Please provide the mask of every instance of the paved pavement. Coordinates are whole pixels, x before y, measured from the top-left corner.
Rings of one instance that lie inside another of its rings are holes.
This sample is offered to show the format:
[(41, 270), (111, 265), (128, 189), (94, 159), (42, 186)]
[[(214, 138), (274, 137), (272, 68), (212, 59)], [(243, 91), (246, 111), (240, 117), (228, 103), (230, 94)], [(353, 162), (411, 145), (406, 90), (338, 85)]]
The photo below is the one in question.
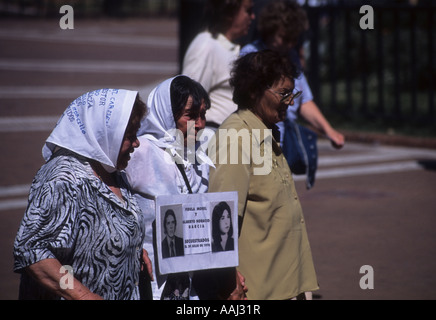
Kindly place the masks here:
[[(315, 186), (310, 190), (306, 190), (302, 177), (296, 177), (298, 190), (305, 215), (319, 282), (320, 289), (315, 296), (322, 299), (435, 299), (436, 236), (434, 229), (436, 225), (436, 170), (436, 150), (349, 143), (340, 151), (333, 150), (326, 141), (319, 142), (320, 160)], [(367, 276), (367, 272), (360, 273), (360, 267), (370, 265), (373, 271), (374, 289), (362, 290), (360, 286), (361, 277)]]
[[(436, 199), (434, 195), (436, 188), (436, 150), (386, 146), (374, 144), (348, 143), (342, 151), (334, 150), (327, 141), (321, 140), (319, 144), (320, 159), (316, 182), (313, 189), (305, 190), (304, 177), (295, 177), (304, 212), (321, 289), (314, 296), (319, 299), (436, 299), (436, 245)], [(12, 272), (12, 244), (25, 207), (29, 185), (42, 163), (41, 147), (59, 116), (73, 99), (87, 91), (103, 87), (119, 87), (137, 89), (144, 99), (156, 83), (177, 73), (177, 22), (172, 20), (121, 20), (75, 21), (75, 30), (60, 30), (57, 20), (0, 20), (0, 165), (3, 169), (0, 185), (0, 299), (17, 299), (19, 276)], [(371, 275), (359, 272), (364, 265), (372, 266), (374, 289), (363, 290), (359, 285), (361, 278)]]

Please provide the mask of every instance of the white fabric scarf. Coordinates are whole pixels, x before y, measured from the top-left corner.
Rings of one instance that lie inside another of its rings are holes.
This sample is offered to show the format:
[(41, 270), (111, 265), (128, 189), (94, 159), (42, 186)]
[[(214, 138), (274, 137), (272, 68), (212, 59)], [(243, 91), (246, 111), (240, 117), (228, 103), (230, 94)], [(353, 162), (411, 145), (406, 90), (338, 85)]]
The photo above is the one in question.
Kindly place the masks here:
[[(186, 149), (183, 144), (183, 140), (180, 135), (177, 140), (176, 131), (176, 125), (172, 109), (170, 89), (172, 81), (179, 76), (175, 76), (160, 83), (157, 87), (153, 89), (148, 98), (147, 104), (149, 111), (146, 117), (142, 120), (141, 127), (138, 132), (138, 136), (143, 136), (157, 146), (169, 152), (173, 157), (173, 159), (177, 158), (183, 161), (186, 168), (190, 163), (187, 157), (188, 154), (195, 153), (190, 159), (195, 159), (214, 167), (214, 165), (210, 158), (202, 150), (197, 148), (197, 143), (195, 150)], [(173, 161), (169, 155), (164, 161)], [(184, 155), (183, 159), (180, 158), (180, 154)]]
[(175, 141), (173, 134), (169, 132), (171, 129), (175, 129), (176, 125), (172, 111), (170, 91), (171, 82), (177, 77), (173, 77), (164, 81), (152, 90), (148, 97), (147, 106), (149, 111), (146, 117), (142, 121), (141, 126), (138, 132), (138, 136), (144, 136), (155, 144), (161, 148), (172, 148)]
[(101, 163), (108, 172), (115, 172), (119, 153), (124, 135), (136, 97), (139, 92), (120, 89), (101, 89), (86, 93), (72, 102), (60, 118), (56, 126), (48, 138), (42, 150), (43, 157), (48, 162), (56, 146), (64, 148), (72, 151), (87, 158), (95, 160)]

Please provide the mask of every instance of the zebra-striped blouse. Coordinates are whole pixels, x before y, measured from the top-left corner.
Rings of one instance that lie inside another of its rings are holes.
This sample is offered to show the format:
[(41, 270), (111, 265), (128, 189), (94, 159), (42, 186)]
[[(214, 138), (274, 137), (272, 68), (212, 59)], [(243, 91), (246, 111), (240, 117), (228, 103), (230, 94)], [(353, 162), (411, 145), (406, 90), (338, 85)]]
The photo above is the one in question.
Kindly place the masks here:
[(22, 272), (20, 288), (20, 299), (60, 299), (41, 287), (23, 271), (25, 267), (47, 258), (57, 258), (62, 265), (71, 266), (74, 276), (92, 291), (106, 299), (139, 299), (139, 285), (140, 261), (144, 231), (143, 217), (135, 199), (127, 189), (127, 185), (120, 176), (121, 190), (125, 202), (121, 201), (107, 186), (94, 176), (91, 168), (86, 159), (66, 150), (61, 150), (49, 161), (41, 167), (32, 184), (29, 197), (29, 202), (14, 243), (14, 272)]

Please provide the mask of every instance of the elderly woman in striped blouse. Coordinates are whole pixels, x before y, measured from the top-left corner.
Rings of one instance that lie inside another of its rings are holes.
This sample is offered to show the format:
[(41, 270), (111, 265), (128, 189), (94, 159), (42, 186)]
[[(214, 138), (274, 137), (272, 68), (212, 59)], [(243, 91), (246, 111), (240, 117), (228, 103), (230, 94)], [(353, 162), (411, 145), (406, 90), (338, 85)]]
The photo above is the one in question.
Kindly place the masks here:
[(30, 190), (29, 202), (14, 243), (14, 271), (22, 274), (19, 295), (19, 299), (140, 299), (139, 277), (145, 261), (149, 261), (142, 247), (144, 235), (144, 218), (135, 199), (131, 194), (123, 177), (123, 171), (127, 166), (131, 154), (139, 145), (136, 134), (146, 110), (136, 91), (112, 89), (103, 89), (86, 93), (77, 99), (67, 108), (43, 147), (43, 155), (46, 161), (36, 175)]

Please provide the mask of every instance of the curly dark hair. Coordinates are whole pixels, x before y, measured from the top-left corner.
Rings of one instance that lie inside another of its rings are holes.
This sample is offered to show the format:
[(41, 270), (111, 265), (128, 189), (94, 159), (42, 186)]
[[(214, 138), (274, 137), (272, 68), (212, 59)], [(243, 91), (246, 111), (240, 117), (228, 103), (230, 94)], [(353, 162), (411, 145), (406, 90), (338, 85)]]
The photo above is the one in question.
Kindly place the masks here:
[(285, 37), (283, 40), (287, 43), (297, 43), (298, 39), (308, 26), (308, 19), (305, 10), (299, 6), (300, 5), (293, 0), (276, 0), (270, 2), (264, 7), (259, 15), (258, 22), (258, 29), (261, 39), (265, 42), (270, 37), (277, 33), (282, 27), (285, 31)]
[(235, 61), (231, 74), (230, 84), (233, 89), (233, 101), (237, 104), (239, 109), (251, 109), (263, 95), (265, 90), (272, 86), (283, 78), (288, 78), (293, 81), (298, 75), (295, 65), (287, 58), (276, 51), (268, 50), (250, 53), (241, 57)]
[(205, 12), (207, 28), (215, 39), (219, 33), (224, 33), (231, 25), (233, 19), (239, 11), (242, 5), (242, 0), (209, 0), (206, 6)]

